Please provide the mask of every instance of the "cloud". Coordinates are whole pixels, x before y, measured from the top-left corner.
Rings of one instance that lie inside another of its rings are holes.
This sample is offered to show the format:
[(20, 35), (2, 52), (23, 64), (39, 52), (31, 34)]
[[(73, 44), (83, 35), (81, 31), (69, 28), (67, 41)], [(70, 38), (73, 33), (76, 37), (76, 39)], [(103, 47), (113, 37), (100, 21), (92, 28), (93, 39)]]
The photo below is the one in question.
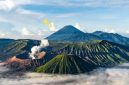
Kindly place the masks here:
[[(19, 75), (17, 71), (16, 75), (15, 73), (11, 74), (9, 74), (13, 72), (8, 73), (8, 75), (2, 75), (3, 73), (5, 74), (5, 72), (9, 72), (9, 69), (5, 67), (0, 66), (0, 79), (1, 85), (40, 85), (38, 84), (43, 85), (76, 85), (74, 84), (79, 85), (128, 85), (129, 81), (129, 68), (128, 70), (129, 65), (128, 62), (127, 64), (123, 64), (119, 66), (110, 68), (100, 68), (95, 70), (89, 74), (87, 75), (88, 74), (72, 75), (61, 75), (53, 74), (55, 75), (51, 74), (38, 73), (30, 72), (24, 72), (23, 75)], [(22, 74), (22, 72), (19, 73)]]
[(52, 0), (54, 1), (50, 0), (39, 0), (38, 2), (33, 0), (33, 4), (35, 2), (37, 4), (42, 5), (46, 5), (57, 6), (58, 3), (58, 6), (71, 7), (109, 7), (107, 8), (112, 7), (129, 7), (129, 1), (127, 0), (96, 0), (98, 1), (94, 0), (67, 0), (63, 1), (63, 4), (61, 0), (55, 0), (57, 1)]
[(79, 23), (76, 23), (75, 26), (76, 28), (81, 29), (81, 27)]
[(39, 36), (40, 37), (36, 39), (42, 39), (47, 37), (56, 31), (44, 30), (40, 30), (36, 33), (38, 34), (35, 34), (35, 36)]
[[(17, 37), (16, 35), (17, 35), (21, 36), (22, 35), (31, 35), (35, 33), (36, 34), (38, 31), (39, 30), (43, 29), (41, 24), (43, 23), (40, 22), (40, 18), (41, 20), (43, 16), (44, 18), (44, 14), (42, 13), (43, 14), (39, 13), (36, 13), (31, 11), (18, 8), (18, 9), (8, 12), (4, 11), (0, 11), (0, 19), (3, 21), (0, 21), (0, 31), (5, 32), (9, 32), (10, 35), (7, 35), (5, 36), (8, 37), (10, 36), (12, 39), (12, 35), (14, 39), (14, 36)], [(27, 29), (28, 28), (31, 28), (31, 31)], [(28, 27), (26, 28), (24, 28), (24, 29), (22, 27)], [(22, 30), (21, 32), (21, 27), (22, 29)], [(19, 35), (19, 32), (21, 34)], [(34, 33), (32, 33), (33, 31)], [(29, 38), (28, 36), (27, 38)]]
[(18, 8), (14, 11), (19, 14), (28, 15), (34, 17), (43, 17), (47, 14), (43, 13), (33, 12), (29, 10), (27, 10), (20, 8)]
[(5, 30), (11, 29), (15, 26), (13, 24), (8, 22), (0, 21), (0, 28), (3, 29), (7, 29)]
[(69, 5), (74, 6), (78, 6), (91, 7), (108, 7), (106, 8), (115, 7), (129, 7), (128, 4), (129, 6), (129, 1), (127, 0), (96, 0), (98, 1), (94, 0), (74, 0), (76, 1), (72, 0), (70, 4), (69, 2)]
[(1, 0), (0, 3), (0, 9), (5, 10), (9, 10), (13, 8), (14, 6), (15, 8), (15, 4), (11, 1), (13, 0)]
[(76, 16), (79, 14), (77, 13), (67, 13), (63, 14), (59, 14), (55, 17), (58, 18), (66, 18)]
[(111, 33), (115, 33), (117, 32), (113, 29), (112, 29), (108, 32)]
[[(56, 27), (54, 22), (50, 22), (46, 17), (44, 20), (43, 18), (43, 22), (42, 20), (43, 25), (48, 26), (50, 32), (51, 31), (56, 31)], [(39, 33), (40, 35), (40, 32)]]
[(32, 32), (30, 32), (27, 28), (23, 27), (25, 28), (22, 28), (21, 33), (23, 35), (33, 35)]
[(2, 37), (6, 35), (7, 34), (1, 33), (0, 32), (0, 36), (2, 36)]
[[(2, 30), (1, 28), (0, 30), (0, 38), (7, 38), (8, 35), (11, 35), (10, 32)], [(13, 31), (11, 30), (10, 30), (11, 32)]]
[(12, 0), (0, 0), (0, 9), (3, 10), (10, 10), (14, 8), (19, 5), (24, 4), (28, 3), (27, 2), (27, 0), (25, 3), (25, 0), (18, 0), (20, 1)]
[(115, 29), (104, 29), (104, 32), (112, 33), (116, 33)]
[(127, 34), (129, 34), (129, 31), (126, 31)]
[(10, 34), (13, 34), (14, 33), (14, 29), (13, 28), (15, 27), (12, 23), (4, 21), (0, 21), (0, 37), (4, 37)]
[(49, 25), (50, 32), (51, 31), (56, 31), (56, 27), (54, 23), (52, 21)]
[(101, 16), (103, 15), (97, 17), (100, 19), (103, 20), (110, 20), (115, 19), (119, 19), (119, 17), (115, 15), (111, 15), (107, 14), (109, 15), (105, 15)]

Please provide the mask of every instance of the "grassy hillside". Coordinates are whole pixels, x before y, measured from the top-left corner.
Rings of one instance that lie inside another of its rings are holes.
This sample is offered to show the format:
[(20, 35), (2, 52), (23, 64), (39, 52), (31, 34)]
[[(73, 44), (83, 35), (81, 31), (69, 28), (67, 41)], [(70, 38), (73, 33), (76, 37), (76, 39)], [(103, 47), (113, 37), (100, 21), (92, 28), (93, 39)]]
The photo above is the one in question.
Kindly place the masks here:
[(34, 71), (38, 72), (51, 73), (66, 74), (75, 74), (87, 72), (91, 71), (94, 67), (95, 69), (95, 65), (94, 64), (85, 62), (85, 61), (77, 56), (73, 55), (62, 54), (58, 55), (54, 58), (48, 62), (44, 65), (40, 67), (39, 67)]

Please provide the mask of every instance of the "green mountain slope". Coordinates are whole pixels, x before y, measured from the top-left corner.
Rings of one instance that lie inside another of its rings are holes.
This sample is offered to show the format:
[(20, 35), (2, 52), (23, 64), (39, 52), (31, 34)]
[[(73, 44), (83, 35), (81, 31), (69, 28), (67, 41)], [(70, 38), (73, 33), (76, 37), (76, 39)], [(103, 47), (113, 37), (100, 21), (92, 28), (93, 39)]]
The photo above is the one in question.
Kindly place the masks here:
[(61, 54), (59, 55), (58, 55), (54, 58), (44, 65), (40, 67), (39, 67), (34, 71), (38, 72), (51, 73), (66, 74), (75, 74), (87, 72), (91, 71), (94, 67), (95, 69), (95, 65), (90, 63), (85, 62), (85, 61), (77, 56), (73, 55)]

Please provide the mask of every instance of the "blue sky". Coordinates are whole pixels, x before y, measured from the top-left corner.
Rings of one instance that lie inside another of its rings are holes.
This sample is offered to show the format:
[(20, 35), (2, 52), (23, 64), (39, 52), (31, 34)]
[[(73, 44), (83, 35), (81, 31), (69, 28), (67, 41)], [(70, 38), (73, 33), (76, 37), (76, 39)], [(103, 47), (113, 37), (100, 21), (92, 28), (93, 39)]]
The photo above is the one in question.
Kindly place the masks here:
[[(85, 32), (93, 32), (98, 30), (103, 31), (117, 33), (128, 35), (129, 35), (129, 0), (52, 0), (4, 0), (0, 0), (0, 37), (3, 38), (26, 38), (41, 39), (62, 28), (63, 26), (68, 25), (72, 25)], [(47, 19), (49, 23), (48, 25), (42, 23), (46, 19)]]

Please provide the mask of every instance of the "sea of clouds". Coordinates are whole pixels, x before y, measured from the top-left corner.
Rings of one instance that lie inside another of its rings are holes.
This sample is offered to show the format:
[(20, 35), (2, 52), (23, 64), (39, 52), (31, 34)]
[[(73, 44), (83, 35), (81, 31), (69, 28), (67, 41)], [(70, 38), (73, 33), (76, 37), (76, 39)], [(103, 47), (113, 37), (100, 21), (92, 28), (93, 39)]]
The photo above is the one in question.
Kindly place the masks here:
[(57, 75), (37, 73), (28, 72), (26, 73), (12, 73), (6, 74), (5, 72), (10, 70), (5, 67), (0, 66), (0, 85), (129, 85), (129, 64), (124, 64), (113, 68), (109, 68), (107, 69), (101, 68), (93, 71), (92, 73), (88, 74), (72, 75)]

